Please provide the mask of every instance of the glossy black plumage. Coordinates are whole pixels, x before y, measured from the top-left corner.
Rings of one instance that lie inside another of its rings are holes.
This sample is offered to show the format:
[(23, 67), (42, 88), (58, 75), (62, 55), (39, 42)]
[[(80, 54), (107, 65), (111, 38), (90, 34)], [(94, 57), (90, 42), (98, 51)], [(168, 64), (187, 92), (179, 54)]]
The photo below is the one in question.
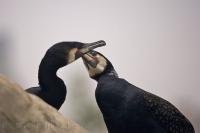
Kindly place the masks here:
[[(91, 78), (95, 79), (98, 82), (95, 94), (97, 103), (101, 111), (109, 133), (194, 133), (193, 127), (189, 121), (177, 108), (167, 101), (155, 95), (145, 91), (131, 84), (125, 80), (118, 77), (110, 61), (106, 59), (107, 61), (107, 65), (104, 71), (100, 74), (96, 75)], [(84, 58), (85, 64), (87, 62)], [(98, 53), (102, 56), (104, 55)]]
[(29, 93), (36, 95), (42, 99), (47, 103), (57, 109), (59, 109), (63, 103), (64, 103), (67, 91), (66, 87), (62, 79), (59, 78), (56, 74), (58, 69), (74, 61), (80, 57), (85, 53), (95, 48), (106, 45), (104, 41), (97, 41), (99, 42), (89, 43), (87, 44), (79, 42), (64, 42), (58, 43), (54, 45), (48, 49), (40, 64), (39, 69), (38, 75), (39, 85), (38, 87), (33, 87), (26, 90)]

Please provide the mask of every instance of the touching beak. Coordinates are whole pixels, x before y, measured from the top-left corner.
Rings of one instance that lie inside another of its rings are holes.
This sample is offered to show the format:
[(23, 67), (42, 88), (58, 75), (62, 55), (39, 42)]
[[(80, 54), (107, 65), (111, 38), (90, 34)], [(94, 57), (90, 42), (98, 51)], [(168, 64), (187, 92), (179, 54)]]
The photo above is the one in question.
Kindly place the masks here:
[(101, 40), (96, 42), (90, 43), (85, 43), (83, 47), (82, 48), (78, 50), (78, 53), (79, 57), (80, 57), (92, 50), (96, 48), (101, 47), (106, 45), (105, 41)]
[(101, 47), (106, 45), (105, 41), (101, 40), (96, 42), (90, 43), (80, 43), (80, 41), (78, 47), (75, 47), (70, 50), (71, 51), (66, 52), (67, 54), (67, 64), (71, 63), (81, 57), (85, 54), (86, 54), (96, 48)]
[(92, 51), (93, 51), (95, 50), (91, 50), (91, 51), (87, 53), (82, 56), (83, 61), (85, 65), (89, 70), (90, 67), (89, 66), (93, 67), (91, 68), (96, 68), (97, 64), (99, 63), (97, 59), (96, 60), (96, 56), (95, 58), (92, 54), (89, 53)]
[(80, 57), (82, 57), (86, 66), (86, 63), (89, 68), (88, 64), (89, 65), (94, 68), (96, 67), (98, 63), (94, 58), (89, 52), (96, 48), (101, 47), (106, 45), (106, 42), (102, 40), (99, 41), (91, 43), (85, 43), (83, 47), (76, 52), (76, 59)]
[(95, 59), (96, 58), (89, 53), (87, 53), (83, 55), (82, 58), (85, 65), (89, 70), (89, 66), (94, 67), (92, 68), (96, 68), (96, 67), (98, 63), (99, 62)]

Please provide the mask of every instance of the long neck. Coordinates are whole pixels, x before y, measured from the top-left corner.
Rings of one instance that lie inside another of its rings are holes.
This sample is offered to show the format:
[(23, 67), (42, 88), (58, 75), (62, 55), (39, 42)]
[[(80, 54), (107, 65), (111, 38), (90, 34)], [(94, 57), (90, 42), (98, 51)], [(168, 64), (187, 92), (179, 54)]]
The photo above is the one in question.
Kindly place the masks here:
[(94, 79), (97, 81), (99, 81), (99, 79), (103, 78), (108, 76), (118, 78), (118, 75), (114, 68), (112, 64), (110, 63), (106, 69), (103, 73), (93, 78)]
[(65, 99), (66, 95), (66, 87), (63, 81), (58, 77), (57, 77), (56, 73), (59, 68), (63, 66), (56, 58), (50, 56), (45, 56), (42, 60), (39, 69), (39, 75), (38, 73), (39, 84), (42, 90), (42, 98), (48, 103), (53, 105), (51, 106), (61, 106)]

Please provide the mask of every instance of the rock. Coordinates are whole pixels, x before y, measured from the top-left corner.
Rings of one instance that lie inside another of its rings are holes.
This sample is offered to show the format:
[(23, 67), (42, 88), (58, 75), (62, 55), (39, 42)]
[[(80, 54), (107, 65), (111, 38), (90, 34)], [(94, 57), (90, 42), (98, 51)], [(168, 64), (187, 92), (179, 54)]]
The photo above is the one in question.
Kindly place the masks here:
[(19, 85), (15, 83), (10, 81), (4, 77), (0, 75), (0, 133), (84, 133), (88, 132), (74, 122), (66, 118), (55, 109), (52, 107), (48, 105), (39, 98), (31, 94), (26, 93)]

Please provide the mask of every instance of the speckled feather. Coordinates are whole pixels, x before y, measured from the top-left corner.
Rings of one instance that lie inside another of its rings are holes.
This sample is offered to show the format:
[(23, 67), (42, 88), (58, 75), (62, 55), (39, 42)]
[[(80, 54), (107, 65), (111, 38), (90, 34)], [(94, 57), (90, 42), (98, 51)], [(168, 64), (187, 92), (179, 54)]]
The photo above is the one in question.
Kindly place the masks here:
[(129, 83), (125, 80), (120, 78), (115, 78), (112, 76), (102, 76), (99, 81), (96, 91), (96, 96), (97, 102), (102, 112), (107, 126), (110, 133), (124, 133), (122, 132), (131, 133), (133, 132), (148, 133), (194, 133), (194, 130), (188, 119), (180, 112), (177, 108), (167, 101), (157, 96), (143, 90)]
[(194, 133), (194, 130), (188, 119), (180, 112), (177, 108), (167, 101), (157, 96), (150, 93), (144, 91), (143, 95), (145, 100), (145, 105), (147, 109), (151, 114), (153, 118), (161, 124), (161, 126), (169, 132), (172, 133)]

